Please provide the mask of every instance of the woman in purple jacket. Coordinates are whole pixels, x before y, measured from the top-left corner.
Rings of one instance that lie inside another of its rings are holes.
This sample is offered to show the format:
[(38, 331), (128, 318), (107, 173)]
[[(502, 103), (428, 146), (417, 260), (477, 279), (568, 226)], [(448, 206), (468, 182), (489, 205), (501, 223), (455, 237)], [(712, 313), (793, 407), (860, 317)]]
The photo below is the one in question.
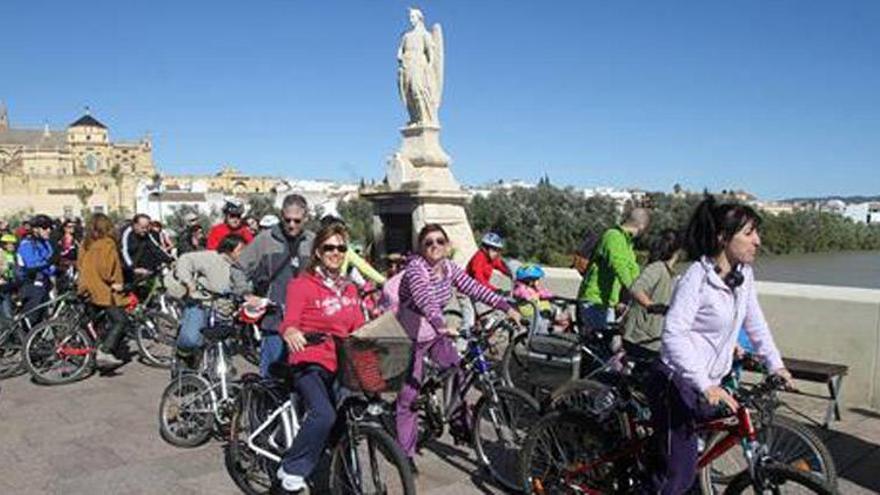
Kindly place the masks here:
[[(418, 238), (418, 252), (407, 260), (399, 291), (400, 304), (396, 316), (414, 343), (413, 358), (410, 375), (397, 399), (396, 425), (399, 442), (414, 468), (413, 457), (416, 451), (417, 435), (417, 414), (411, 407), (418, 395), (422, 376), (423, 359), (426, 355), (443, 369), (459, 365), (459, 357), (452, 338), (458, 334), (456, 329), (447, 327), (443, 315), (443, 310), (451, 299), (453, 287), (465, 295), (505, 312), (515, 321), (519, 321), (520, 314), (510, 307), (505, 300), (470, 277), (458, 266), (448, 259), (449, 239), (444, 229), (438, 224), (427, 224), (420, 232)], [(468, 431), (468, 418), (462, 416), (451, 432), (457, 439), (466, 438)]]
[(721, 404), (734, 411), (739, 407), (736, 401), (719, 383), (730, 372), (739, 330), (744, 328), (758, 355), (770, 372), (783, 376), (791, 387), (791, 376), (784, 366), (758, 302), (752, 266), (760, 246), (759, 228), (761, 220), (754, 208), (739, 204), (717, 204), (710, 195), (697, 208), (688, 227), (685, 247), (694, 262), (677, 283), (666, 318), (662, 337), (661, 358), (648, 389), (652, 391), (651, 405), (661, 463), (654, 472), (652, 493), (683, 494), (693, 485), (697, 471), (698, 443), (693, 427), (695, 423), (711, 416)]

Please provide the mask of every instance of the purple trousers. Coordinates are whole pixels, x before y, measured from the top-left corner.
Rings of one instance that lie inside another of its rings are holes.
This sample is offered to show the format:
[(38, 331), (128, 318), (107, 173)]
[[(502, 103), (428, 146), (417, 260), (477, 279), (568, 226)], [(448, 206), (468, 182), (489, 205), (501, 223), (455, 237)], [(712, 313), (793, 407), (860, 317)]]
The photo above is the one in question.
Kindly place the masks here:
[(423, 377), (423, 365), (424, 357), (427, 356), (443, 370), (459, 365), (460, 357), (451, 339), (446, 336), (440, 336), (430, 341), (413, 343), (413, 360), (409, 377), (397, 398), (396, 407), (396, 425), (398, 442), (408, 457), (412, 458), (416, 452), (418, 437), (418, 412), (413, 410), (412, 406), (418, 396), (421, 382)]
[(704, 401), (700, 392), (658, 360), (647, 387), (651, 407), (657, 463), (653, 468), (646, 493), (668, 495), (677, 495), (686, 493), (694, 483), (696, 479), (699, 452), (696, 425), (717, 415), (717, 410)]

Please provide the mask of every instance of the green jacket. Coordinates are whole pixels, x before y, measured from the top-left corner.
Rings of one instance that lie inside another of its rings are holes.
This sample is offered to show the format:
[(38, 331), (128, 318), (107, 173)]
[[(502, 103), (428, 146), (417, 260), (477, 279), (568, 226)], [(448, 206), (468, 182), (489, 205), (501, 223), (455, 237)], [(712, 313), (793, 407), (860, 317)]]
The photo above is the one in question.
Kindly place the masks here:
[(618, 226), (604, 232), (594, 251), (590, 266), (581, 283), (579, 291), (579, 299), (589, 303), (606, 307), (614, 307), (619, 301), (620, 292), (622, 287), (629, 288), (638, 276), (640, 271), (636, 259), (631, 235)]

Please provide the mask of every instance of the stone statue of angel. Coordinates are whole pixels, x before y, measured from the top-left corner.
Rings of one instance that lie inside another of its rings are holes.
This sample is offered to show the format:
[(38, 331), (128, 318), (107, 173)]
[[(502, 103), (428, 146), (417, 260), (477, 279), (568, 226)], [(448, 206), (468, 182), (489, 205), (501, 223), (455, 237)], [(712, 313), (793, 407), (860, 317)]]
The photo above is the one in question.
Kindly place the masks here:
[(409, 114), (408, 127), (428, 126), (439, 127), (438, 112), (442, 96), (443, 84), (444, 50), (442, 30), (440, 24), (434, 24), (430, 33), (425, 29), (423, 12), (416, 8), (409, 8), (409, 19), (413, 28), (403, 34), (397, 55), (398, 63), (398, 87), (400, 96), (406, 107)]

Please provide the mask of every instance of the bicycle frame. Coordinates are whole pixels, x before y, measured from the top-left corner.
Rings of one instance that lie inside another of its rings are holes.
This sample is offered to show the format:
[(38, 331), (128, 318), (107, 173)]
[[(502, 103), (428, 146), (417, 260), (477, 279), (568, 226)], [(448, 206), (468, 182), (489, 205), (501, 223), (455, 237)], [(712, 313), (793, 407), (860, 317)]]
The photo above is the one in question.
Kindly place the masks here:
[(274, 462), (281, 462), (281, 457), (257, 446), (255, 441), (258, 436), (270, 429), (279, 417), (280, 419), (285, 442), (283, 446), (274, 445), (274, 437), (271, 435), (268, 436), (270, 444), (278, 448), (283, 452), (289, 449), (298, 433), (301, 427), (297, 414), (293, 405), (293, 399), (289, 399), (280, 406), (274, 410), (264, 422), (259, 425), (247, 439), (247, 445), (254, 452)]

